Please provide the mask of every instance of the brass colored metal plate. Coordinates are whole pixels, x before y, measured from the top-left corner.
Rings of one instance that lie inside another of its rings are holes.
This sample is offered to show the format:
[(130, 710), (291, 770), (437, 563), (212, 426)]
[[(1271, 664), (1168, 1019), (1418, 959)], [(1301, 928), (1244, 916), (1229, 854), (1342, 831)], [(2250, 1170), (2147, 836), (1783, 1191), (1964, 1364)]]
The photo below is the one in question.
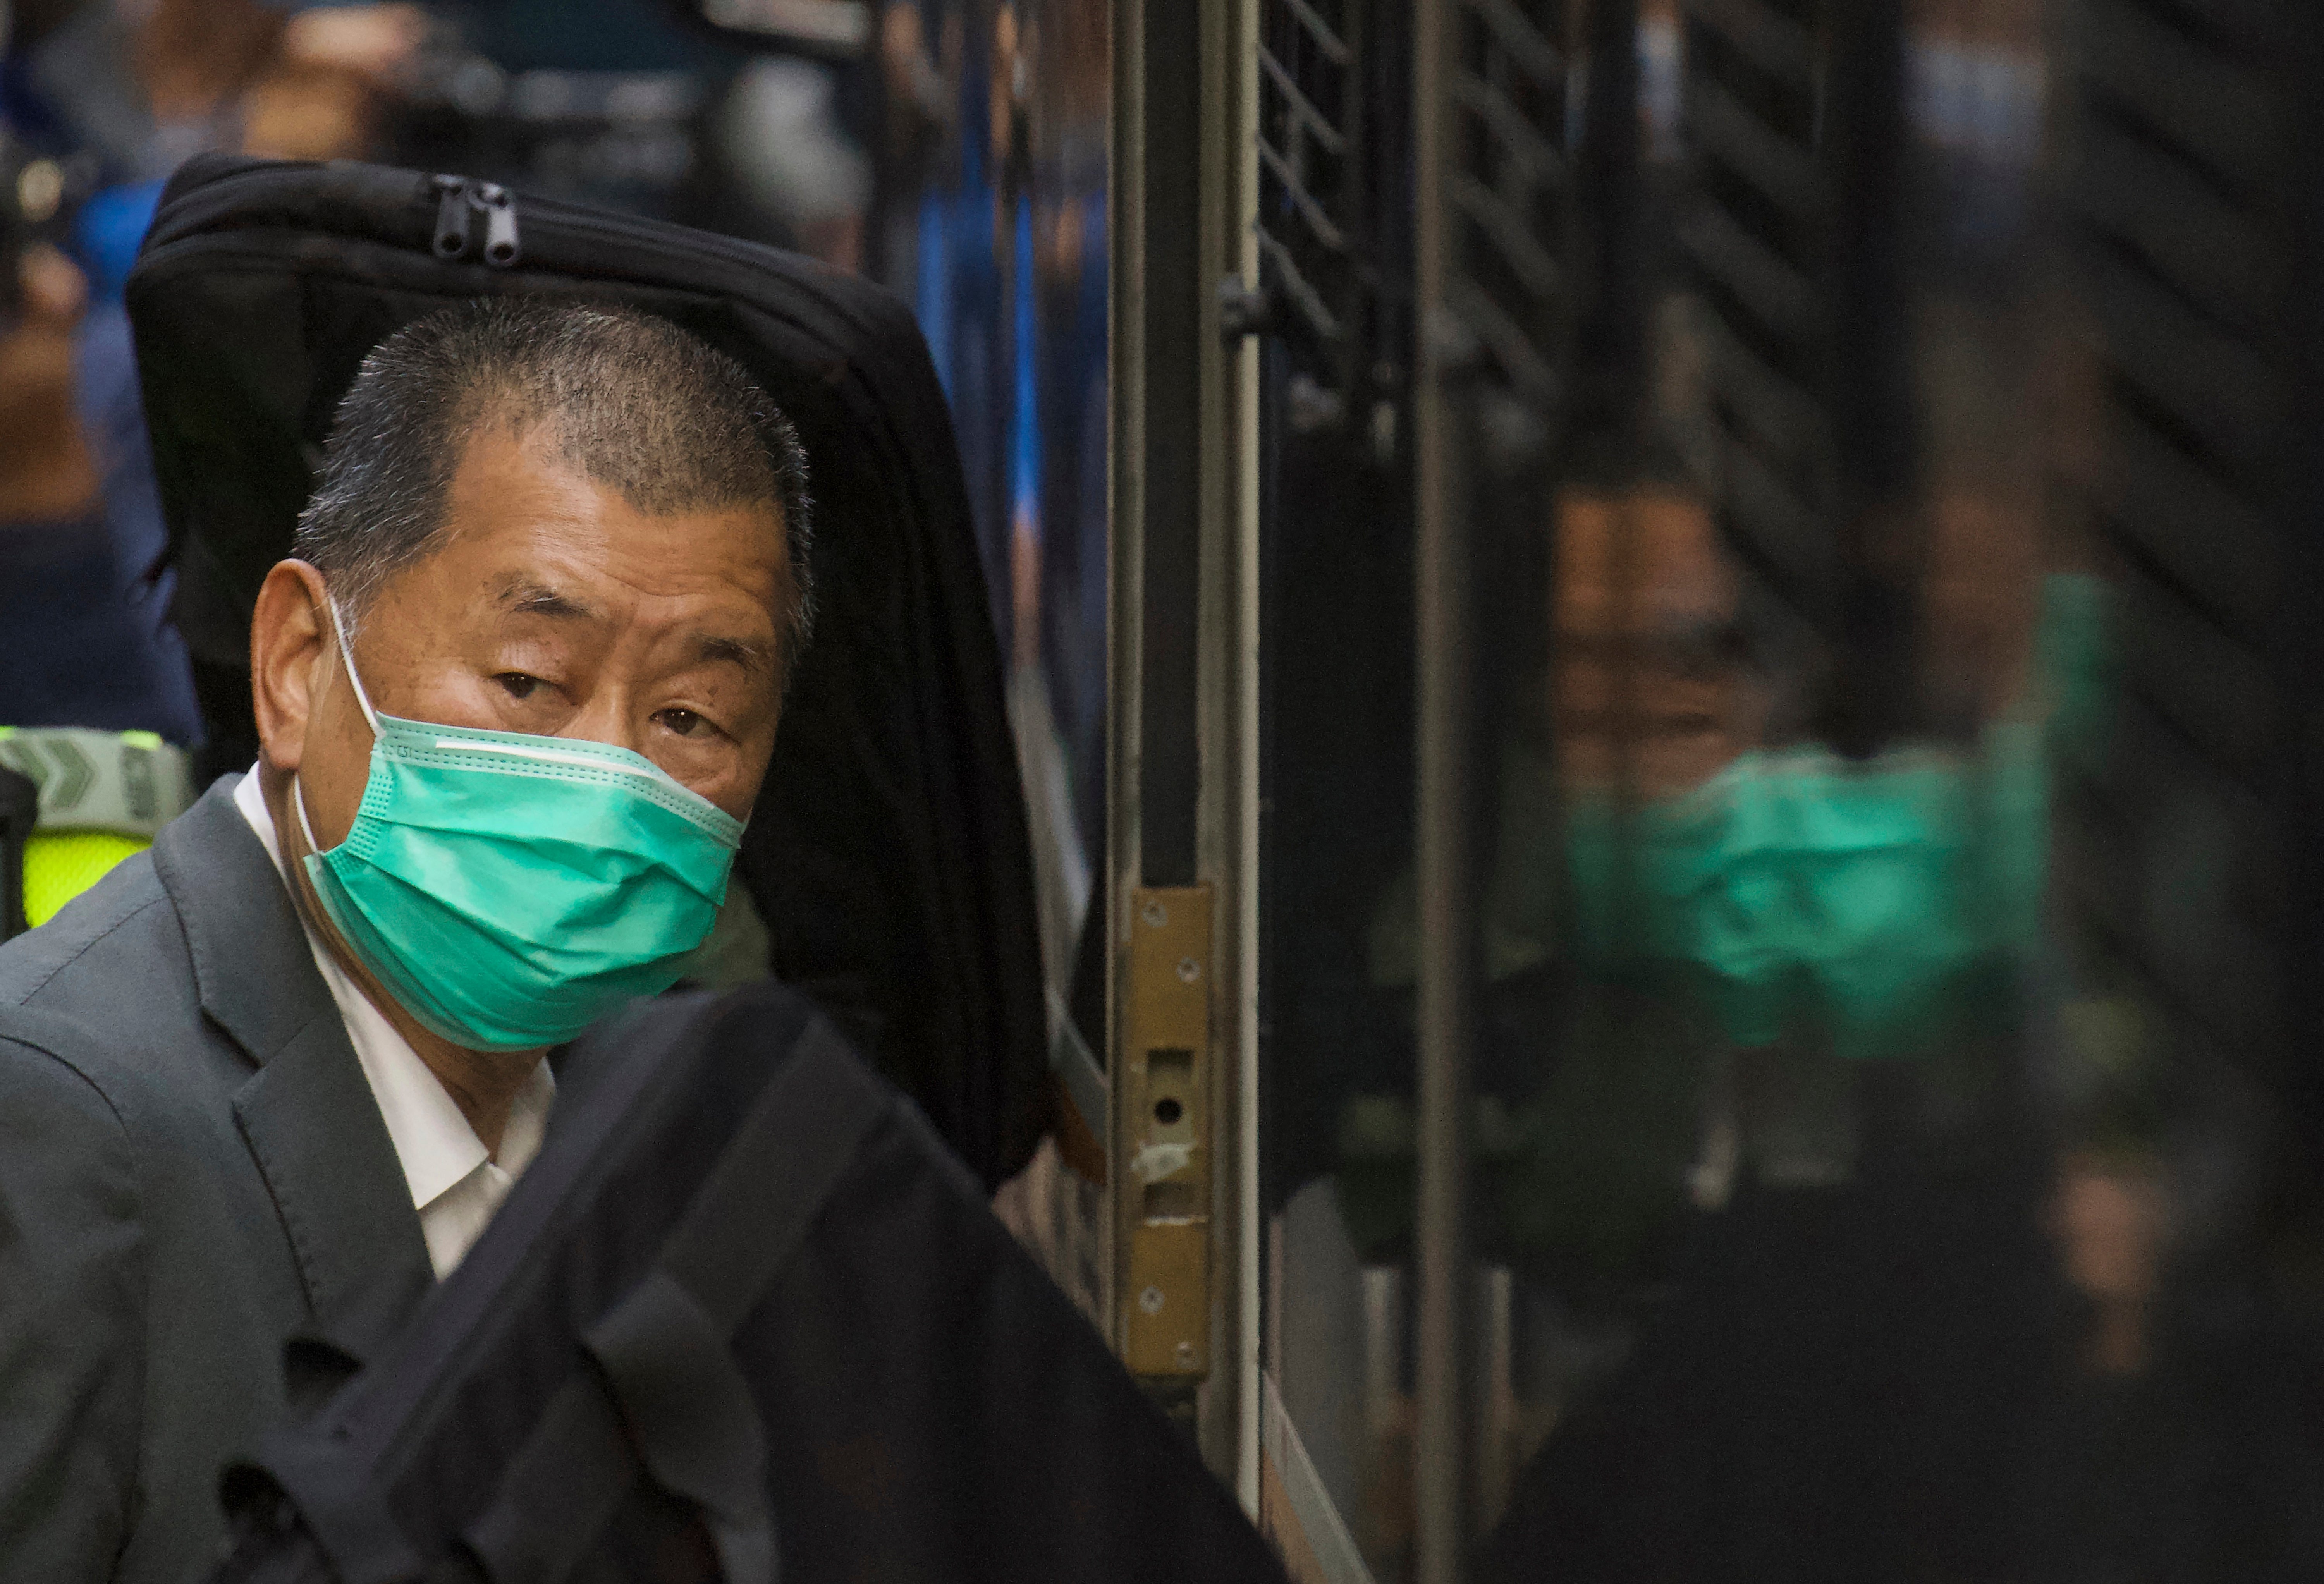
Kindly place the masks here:
[(1125, 1320), (1124, 1361), (1134, 1375), (1199, 1376), (1206, 1372), (1209, 1359), (1208, 1223), (1204, 1220), (1140, 1225), (1133, 1239), (1120, 1302)]
[(1136, 1036), (1135, 1056), (1149, 1045), (1199, 1046), (1207, 1044), (1213, 901), (1210, 886), (1142, 889), (1133, 892), (1130, 949), (1131, 972), (1125, 1033)]
[(1212, 1183), (1210, 995), (1213, 897), (1210, 887), (1141, 889), (1132, 894), (1120, 1082), (1116, 1087), (1114, 1186), (1119, 1220), (1117, 1304), (1121, 1353), (1133, 1374), (1196, 1378), (1208, 1371)]

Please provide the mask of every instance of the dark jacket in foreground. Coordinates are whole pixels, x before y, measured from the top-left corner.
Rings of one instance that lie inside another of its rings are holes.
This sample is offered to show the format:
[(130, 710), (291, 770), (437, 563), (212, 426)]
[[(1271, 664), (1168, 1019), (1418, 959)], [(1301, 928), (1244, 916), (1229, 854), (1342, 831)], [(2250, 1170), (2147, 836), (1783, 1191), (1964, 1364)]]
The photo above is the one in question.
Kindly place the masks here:
[(240, 1583), (724, 1578), (728, 1584), (904, 1584), (1281, 1580), (1273, 1555), (1183, 1440), (1144, 1399), (1096, 1333), (990, 1213), (980, 1189), (911, 1107), (863, 1068), (802, 996), (771, 986), (647, 1003), (576, 1048), (598, 1075), (587, 1094), (564, 1100), (543, 1149), (485, 1235), (401, 1334), (315, 1414), (271, 1440), (263, 1466), (237, 1476), (237, 1552), (217, 1577)]
[(233, 803), (231, 778), (47, 926), (0, 946), (0, 1579), (48, 1584), (171, 1584), (214, 1557), (223, 1529), (216, 1496), (220, 1465), (251, 1445), (281, 1407), (283, 1342), (294, 1331), (411, 1305), (432, 1279), (420, 1223), (384, 1124), (277, 871)]

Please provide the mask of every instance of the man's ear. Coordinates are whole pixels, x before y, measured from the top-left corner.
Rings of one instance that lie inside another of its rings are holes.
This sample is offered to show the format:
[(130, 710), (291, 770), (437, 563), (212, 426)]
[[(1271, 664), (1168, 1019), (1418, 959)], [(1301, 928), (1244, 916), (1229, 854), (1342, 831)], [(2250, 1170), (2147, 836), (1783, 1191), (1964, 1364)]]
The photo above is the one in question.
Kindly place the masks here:
[(268, 765), (280, 771), (295, 771), (301, 766), (313, 703), (320, 688), (332, 640), (323, 577), (310, 564), (286, 558), (270, 569), (254, 609), (251, 636), (253, 704), (263, 758)]

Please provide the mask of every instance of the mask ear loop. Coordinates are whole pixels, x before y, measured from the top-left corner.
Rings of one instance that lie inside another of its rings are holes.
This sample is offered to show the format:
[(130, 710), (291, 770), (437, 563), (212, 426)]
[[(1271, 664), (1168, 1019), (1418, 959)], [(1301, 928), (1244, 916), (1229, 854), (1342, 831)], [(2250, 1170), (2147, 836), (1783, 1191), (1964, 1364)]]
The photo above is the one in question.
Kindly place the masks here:
[(331, 612), (337, 641), (341, 654), (345, 669), (366, 720), (376, 738), (382, 734), (379, 722), (354, 663), (347, 636), (347, 625), (334, 596), (326, 596)]
[[(347, 625), (335, 597), (326, 595), (343, 665), (366, 721), (377, 740), (381, 733), (379, 722), (354, 663), (347, 636)], [(323, 851), (314, 833), (303, 797), (303, 784), (294, 773), (294, 799), (303, 835), (309, 852), (319, 855)]]

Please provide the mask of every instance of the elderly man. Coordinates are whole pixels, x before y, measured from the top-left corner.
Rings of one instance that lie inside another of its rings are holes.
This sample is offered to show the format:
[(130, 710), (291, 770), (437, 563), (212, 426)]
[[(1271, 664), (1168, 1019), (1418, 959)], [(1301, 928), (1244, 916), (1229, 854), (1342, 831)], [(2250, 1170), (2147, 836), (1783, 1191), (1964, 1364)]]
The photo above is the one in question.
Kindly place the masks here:
[(510, 300), (456, 306), (403, 328), (372, 354), (343, 402), (290, 558), (272, 567), (254, 608), (251, 656), (262, 757), (47, 926), (0, 948), (0, 1578), (174, 1580), (215, 1552), (218, 1469), (280, 1410), (285, 1339), (400, 1313), (463, 1257), (536, 1149), (556, 1089), (546, 1054), (621, 999), (665, 989), (708, 930), (771, 751), (787, 676), (809, 626), (805, 469), (796, 435), (735, 364), (661, 320), (596, 307)]

